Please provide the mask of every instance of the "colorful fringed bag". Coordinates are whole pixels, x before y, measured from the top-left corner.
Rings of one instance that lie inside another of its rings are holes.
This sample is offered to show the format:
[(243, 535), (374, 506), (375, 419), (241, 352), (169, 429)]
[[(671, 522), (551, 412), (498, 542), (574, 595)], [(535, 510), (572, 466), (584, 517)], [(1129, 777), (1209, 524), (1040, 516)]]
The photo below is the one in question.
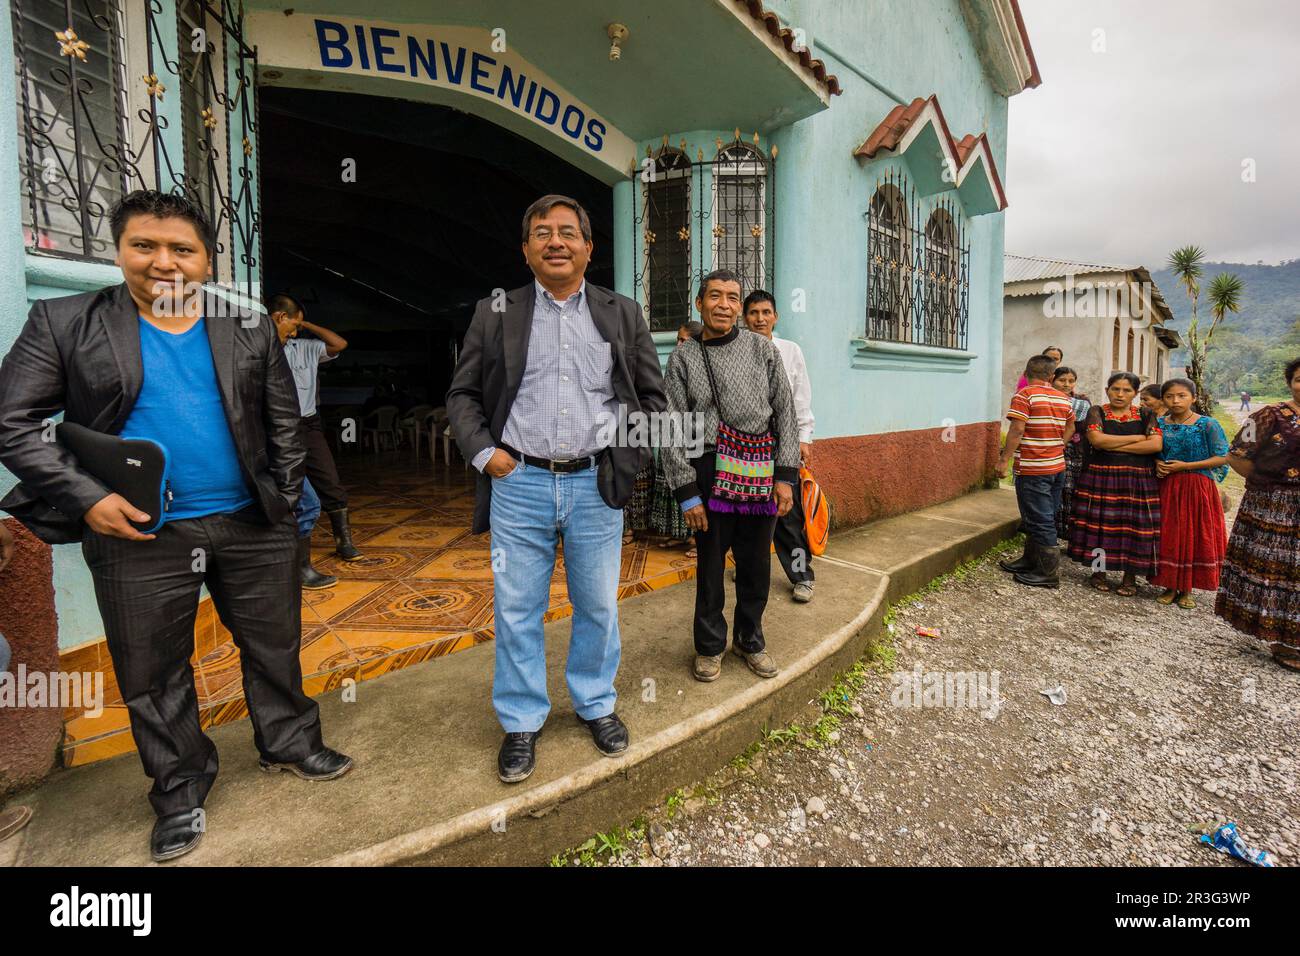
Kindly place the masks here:
[(702, 340), (697, 340), (701, 349), (719, 422), (716, 438), (716, 454), (715, 475), (707, 506), (711, 511), (752, 515), (776, 515), (779, 507), (773, 495), (776, 440), (771, 429), (761, 434), (748, 433), (729, 426), (725, 421), (706, 346)]

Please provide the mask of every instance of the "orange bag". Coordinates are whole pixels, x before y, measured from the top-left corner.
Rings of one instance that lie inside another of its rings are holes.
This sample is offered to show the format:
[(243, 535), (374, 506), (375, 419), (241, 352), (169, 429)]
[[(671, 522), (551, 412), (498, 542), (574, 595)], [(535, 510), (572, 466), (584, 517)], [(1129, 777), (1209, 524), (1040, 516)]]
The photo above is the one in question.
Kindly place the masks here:
[(811, 472), (806, 467), (800, 466), (800, 487), (806, 538), (812, 555), (819, 556), (825, 551), (829, 536), (830, 515), (828, 502)]

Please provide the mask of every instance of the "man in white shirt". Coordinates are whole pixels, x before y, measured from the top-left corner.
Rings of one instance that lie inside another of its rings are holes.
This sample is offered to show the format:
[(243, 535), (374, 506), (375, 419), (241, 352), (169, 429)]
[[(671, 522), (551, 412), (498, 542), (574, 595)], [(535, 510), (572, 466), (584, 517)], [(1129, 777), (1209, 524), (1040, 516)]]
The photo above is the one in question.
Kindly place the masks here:
[[(802, 351), (797, 343), (773, 335), (779, 317), (773, 296), (765, 290), (755, 290), (746, 297), (744, 304), (745, 323), (748, 329), (769, 338), (778, 349), (793, 394), (801, 459), (804, 466), (810, 466), (814, 423), (811, 385)], [(796, 488), (793, 508), (777, 521), (774, 538), (777, 555), (793, 587), (792, 596), (796, 602), (806, 603), (812, 600), (814, 583), (811, 555), (806, 538), (801, 495)]]
[[(348, 514), (347, 494), (342, 484), (323, 429), (322, 419), (317, 407), (319, 365), (336, 358), (349, 345), (345, 339), (328, 329), (305, 320), (304, 307), (287, 293), (277, 293), (268, 299), (267, 308), (276, 324), (287, 361), (298, 392), (307, 456), (305, 468), (306, 479), (331, 523), (336, 555), (344, 561), (357, 561), (362, 555), (352, 542)], [(298, 337), (303, 329), (316, 337), (305, 339)], [(304, 498), (311, 498), (304, 488)]]

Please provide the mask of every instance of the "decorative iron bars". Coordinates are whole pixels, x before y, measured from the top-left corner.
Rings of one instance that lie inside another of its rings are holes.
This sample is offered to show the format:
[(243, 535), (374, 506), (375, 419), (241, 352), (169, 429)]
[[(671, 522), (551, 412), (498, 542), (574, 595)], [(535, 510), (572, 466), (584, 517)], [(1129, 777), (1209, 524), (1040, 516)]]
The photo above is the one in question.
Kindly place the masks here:
[(116, 0), (84, 0), (79, 4), (57, 0), (11, 0), (19, 107), (19, 161), (25, 245), (49, 252), (87, 258), (112, 258), (107, 219), (111, 206), (124, 194), (134, 173), (134, 158), (126, 148), (125, 114), (124, 31)]
[(774, 274), (775, 191), (773, 187), (775, 150), (767, 157), (758, 149), (756, 133), (753, 144), (740, 141), (739, 132), (729, 145), (717, 140), (715, 158), (707, 161), (699, 148), (695, 162), (689, 159), (684, 141), (675, 149), (666, 140), (656, 154), (649, 151), (633, 182), (640, 192), (633, 217), (634, 294), (647, 317), (652, 331), (674, 331), (693, 317), (694, 295), (700, 281), (714, 269), (729, 269), (739, 275), (744, 295), (758, 288), (772, 289)]
[(933, 205), (924, 220), (913, 188), (902, 174), (892, 171), (878, 183), (867, 212), (867, 337), (872, 340), (910, 343), (965, 350), (968, 339), (970, 252), (960, 208), (947, 196)]
[[(239, 286), (254, 279), (260, 256), (260, 226), (256, 200), (257, 170), (254, 152), (257, 130), (256, 54), (242, 39), (242, 3), (225, 0), (142, 0), (131, 12), (143, 11), (143, 20), (125, 14), (121, 0), (11, 0), (19, 107), (19, 160), (25, 244), (44, 253), (93, 260), (112, 260), (114, 253), (107, 215), (115, 202), (132, 189), (151, 188), (186, 194), (206, 210), (212, 225), (214, 278)], [(169, 91), (180, 100), (180, 136), (169, 133), (171, 114), (161, 107)], [(176, 59), (168, 54), (172, 32), (164, 28), (164, 18), (176, 17)]]

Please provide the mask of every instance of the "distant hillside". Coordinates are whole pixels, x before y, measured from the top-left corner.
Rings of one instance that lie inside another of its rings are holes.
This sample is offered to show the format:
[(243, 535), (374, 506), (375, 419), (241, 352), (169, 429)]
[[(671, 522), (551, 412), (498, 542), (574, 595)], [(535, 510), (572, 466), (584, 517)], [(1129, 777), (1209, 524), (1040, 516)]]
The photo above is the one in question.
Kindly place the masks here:
[[(1300, 315), (1300, 257), (1274, 265), (1214, 262), (1205, 264), (1201, 282), (1202, 294), (1198, 308), (1202, 329), (1212, 320), (1203, 292), (1216, 275), (1222, 272), (1236, 273), (1245, 285), (1240, 313), (1224, 317), (1223, 328), (1231, 326), (1246, 338), (1268, 344), (1280, 338), (1290, 330)], [(1158, 271), (1152, 270), (1153, 278), (1176, 317), (1172, 326), (1184, 334), (1190, 319), (1190, 302), (1183, 288), (1169, 269), (1163, 268)]]

